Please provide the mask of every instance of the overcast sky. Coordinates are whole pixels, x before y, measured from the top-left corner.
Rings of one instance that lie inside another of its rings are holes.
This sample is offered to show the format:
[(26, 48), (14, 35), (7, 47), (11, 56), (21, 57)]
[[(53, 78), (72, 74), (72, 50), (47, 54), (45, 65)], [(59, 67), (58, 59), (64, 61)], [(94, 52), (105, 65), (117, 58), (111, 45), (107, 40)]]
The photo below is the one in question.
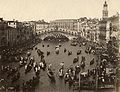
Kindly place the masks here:
[[(74, 18), (78, 18), (86, 16), (89, 17), (94, 17), (101, 18), (102, 16), (102, 12), (103, 4), (105, 0), (0, 0), (0, 17), (3, 17), (6, 21), (7, 19), (11, 20), (14, 19), (22, 21), (27, 20), (36, 20), (45, 19), (47, 21), (58, 19)], [(120, 0), (106, 0), (109, 6), (108, 5), (109, 15), (110, 16), (114, 14), (120, 10)]]

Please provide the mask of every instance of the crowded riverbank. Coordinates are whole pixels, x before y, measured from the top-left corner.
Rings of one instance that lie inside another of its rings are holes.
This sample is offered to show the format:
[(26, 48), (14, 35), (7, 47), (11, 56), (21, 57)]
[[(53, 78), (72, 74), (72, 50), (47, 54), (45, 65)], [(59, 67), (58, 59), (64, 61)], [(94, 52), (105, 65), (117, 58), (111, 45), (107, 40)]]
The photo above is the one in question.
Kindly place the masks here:
[[(102, 53), (106, 50), (94, 46), (89, 43), (91, 42), (84, 41), (78, 42), (75, 38), (74, 41), (62, 42), (49, 42), (43, 41), (37, 44), (32, 44), (25, 52), (15, 56), (11, 63), (1, 66), (1, 72), (2, 76), (1, 79), (1, 83), (3, 82), (3, 85), (0, 87), (4, 90), (14, 90), (17, 92), (25, 92), (29, 91), (34, 92), (39, 92), (40, 89), (41, 91), (42, 92), (50, 92), (48, 91), (55, 92), (60, 90), (63, 92), (67, 92), (78, 91), (80, 86), (80, 90), (86, 89), (94, 91), (96, 87), (96, 80), (98, 81), (98, 89), (102, 88), (106, 88), (111, 86), (112, 89), (114, 89), (115, 79), (115, 72), (112, 70), (116, 69), (114, 68), (115, 64), (113, 65), (109, 62), (108, 61), (108, 57), (105, 55), (103, 55), (107, 53)], [(101, 50), (101, 52), (97, 52), (97, 48)], [(98, 76), (98, 79), (95, 78)], [(8, 81), (7, 77), (8, 78), (10, 79)], [(75, 44), (70, 44), (73, 43)]]

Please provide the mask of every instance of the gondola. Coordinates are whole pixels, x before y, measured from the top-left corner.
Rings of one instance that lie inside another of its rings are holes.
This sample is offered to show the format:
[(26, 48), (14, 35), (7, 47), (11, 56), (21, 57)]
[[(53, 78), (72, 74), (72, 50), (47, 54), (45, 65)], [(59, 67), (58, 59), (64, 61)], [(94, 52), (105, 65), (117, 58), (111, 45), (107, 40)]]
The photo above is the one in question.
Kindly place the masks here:
[(59, 48), (60, 47), (63, 45), (59, 44)]
[(90, 61), (90, 65), (93, 65), (94, 63), (94, 58)]
[(56, 54), (59, 54), (59, 51), (56, 51)]
[(72, 46), (77, 46), (77, 43), (76, 42), (72, 42), (71, 45)]
[(79, 57), (75, 57), (77, 58), (74, 58), (73, 63), (77, 63), (79, 61)]
[(37, 52), (39, 56), (44, 54), (44, 52), (43, 52), (39, 49), (38, 48)]
[(37, 47), (35, 47), (35, 50), (37, 50)]
[(31, 72), (32, 66), (30, 63), (29, 66), (28, 64), (25, 70), (25, 74), (29, 72), (30, 70)]
[(50, 55), (50, 51), (47, 51), (47, 56)]
[(58, 54), (59, 54), (59, 48), (56, 48), (55, 53)]
[(51, 82), (55, 82), (55, 79), (53, 71), (51, 69), (47, 69), (47, 74), (51, 81)]
[(20, 61), (19, 66), (20, 68), (26, 65), (27, 63), (27, 61)]
[(88, 55), (89, 52), (86, 48), (85, 53), (87, 53)]
[(68, 81), (69, 83), (70, 75), (68, 73), (66, 73), (64, 79), (65, 85)]
[(27, 56), (30, 56), (32, 54), (29, 52), (27, 52)]
[(84, 47), (86, 44), (85, 42), (82, 43)]
[(84, 69), (85, 65), (85, 61), (82, 61), (81, 64), (81, 68)]
[(65, 47), (64, 49), (64, 53), (67, 51)]
[(72, 55), (72, 51), (68, 51), (68, 56), (71, 55)]
[(77, 55), (80, 55), (81, 54), (81, 50), (78, 50), (77, 53)]
[(40, 62), (40, 68), (44, 70), (45, 72), (46, 68), (46, 63), (44, 62)]
[(63, 68), (59, 69), (59, 70), (58, 74), (59, 78), (63, 78), (64, 76)]

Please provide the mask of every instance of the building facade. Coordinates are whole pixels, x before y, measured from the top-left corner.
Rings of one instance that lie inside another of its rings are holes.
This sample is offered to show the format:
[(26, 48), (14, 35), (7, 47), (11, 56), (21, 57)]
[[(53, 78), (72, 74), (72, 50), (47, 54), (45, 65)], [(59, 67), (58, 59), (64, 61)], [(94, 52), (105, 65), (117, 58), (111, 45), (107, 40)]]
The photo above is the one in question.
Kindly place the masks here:
[(103, 19), (107, 19), (108, 17), (108, 5), (106, 1), (105, 2), (103, 5), (103, 9), (102, 14), (103, 14), (102, 17)]
[(109, 38), (109, 32), (107, 28), (106, 30), (107, 26), (108, 14), (108, 5), (106, 1), (105, 2), (103, 5), (102, 18), (99, 22), (99, 29), (100, 33), (99, 37), (100, 39), (100, 43), (104, 43), (108, 42)]
[(90, 41), (97, 42), (99, 41), (99, 35), (98, 37), (99, 33), (99, 20), (94, 18), (93, 19), (89, 18), (89, 19), (85, 17), (84, 18), (80, 18), (78, 22), (79, 22), (77, 26), (78, 26), (78, 32), (80, 32), (81, 37), (82, 37)]
[(0, 47), (3, 47), (7, 45), (6, 33), (7, 23), (2, 19), (4, 18), (0, 18)]
[(27, 43), (25, 42), (30, 42), (28, 41), (32, 38), (33, 32), (31, 26), (25, 25), (24, 23), (16, 21), (6, 21), (1, 18), (0, 25), (0, 47), (10, 47), (17, 46)]
[(66, 29), (72, 30), (76, 30), (77, 25), (76, 22), (77, 24), (77, 19), (58, 19), (60, 20), (55, 20), (50, 22), (50, 27), (56, 27), (57, 25), (58, 28), (62, 28), (68, 30)]
[(35, 24), (35, 30), (37, 31), (41, 31), (41, 30), (49, 28), (49, 23), (44, 21), (45, 20), (38, 20), (40, 21), (36, 21)]

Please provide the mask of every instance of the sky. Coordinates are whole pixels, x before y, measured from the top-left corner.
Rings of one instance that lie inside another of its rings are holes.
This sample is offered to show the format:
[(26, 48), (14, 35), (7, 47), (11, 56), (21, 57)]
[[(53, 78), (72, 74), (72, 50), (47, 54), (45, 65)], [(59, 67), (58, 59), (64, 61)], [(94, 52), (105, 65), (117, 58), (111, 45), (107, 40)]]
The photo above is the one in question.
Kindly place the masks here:
[[(103, 5), (105, 1), (105, 0), (0, 0), (0, 17), (2, 17), (6, 20), (11, 20), (15, 19), (21, 21), (35, 20), (39, 20), (43, 19), (47, 21), (49, 21), (57, 19), (74, 19), (82, 17), (100, 18), (102, 17), (102, 13)], [(106, 0), (107, 2), (108, 4), (109, 16), (115, 15), (120, 9), (120, 0)]]

